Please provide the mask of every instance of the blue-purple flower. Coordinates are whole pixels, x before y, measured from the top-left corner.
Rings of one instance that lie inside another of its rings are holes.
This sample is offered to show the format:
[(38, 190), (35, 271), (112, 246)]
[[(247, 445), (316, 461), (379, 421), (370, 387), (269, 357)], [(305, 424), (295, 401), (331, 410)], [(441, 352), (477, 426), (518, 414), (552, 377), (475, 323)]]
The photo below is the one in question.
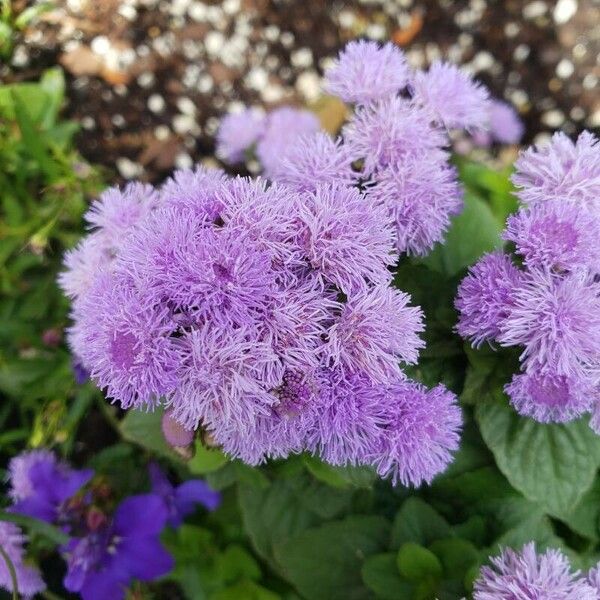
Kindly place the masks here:
[(44, 451), (33, 451), (28, 453), (24, 453), (12, 459), (9, 465), (10, 484), (11, 488), (9, 492), (13, 501), (12, 511), (52, 523), (60, 523), (66, 514), (68, 500), (72, 498), (93, 476), (93, 471), (89, 469), (75, 470), (66, 464), (57, 460), (52, 453)]
[(219, 507), (221, 500), (220, 493), (210, 488), (204, 481), (196, 479), (187, 480), (177, 487), (173, 486), (165, 474), (156, 463), (150, 463), (149, 471), (152, 493), (163, 499), (168, 511), (167, 525), (175, 528), (181, 525), (186, 516), (191, 515), (199, 504), (212, 511)]
[(169, 513), (166, 505), (162, 498), (154, 494), (146, 494), (127, 498), (117, 508), (112, 518), (98, 519), (94, 526), (81, 537), (74, 537), (63, 547), (62, 551), (67, 562), (67, 573), (64, 580), (65, 588), (71, 592), (78, 592), (84, 600), (118, 600), (124, 598), (127, 585), (133, 579), (150, 581), (167, 574), (173, 568), (173, 560), (160, 543), (159, 537), (169, 518)]
[(245, 153), (257, 142), (263, 133), (265, 128), (265, 116), (257, 110), (253, 109), (247, 109), (239, 113), (232, 113), (223, 117), (216, 137), (217, 145), (216, 152), (219, 157), (228, 163), (233, 164), (243, 161)]

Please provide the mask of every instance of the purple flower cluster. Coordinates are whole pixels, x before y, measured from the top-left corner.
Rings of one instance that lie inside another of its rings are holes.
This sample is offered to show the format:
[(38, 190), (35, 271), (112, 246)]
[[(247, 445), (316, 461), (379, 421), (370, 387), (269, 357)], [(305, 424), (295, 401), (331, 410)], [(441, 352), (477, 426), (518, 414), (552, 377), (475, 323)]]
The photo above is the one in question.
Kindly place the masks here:
[(584, 575), (577, 571), (572, 571), (568, 558), (560, 550), (548, 549), (542, 554), (537, 553), (533, 542), (525, 545), (520, 552), (505, 548), (499, 556), (491, 559), (491, 566), (483, 567), (474, 585), (474, 600), (596, 600), (600, 597), (600, 582), (598, 575), (600, 564)]
[(502, 252), (484, 256), (470, 271), (459, 287), (456, 306), (460, 313), (458, 332), (476, 345), (495, 341), (504, 346), (520, 346), (522, 370), (505, 389), (518, 412), (542, 422), (562, 422), (571, 420), (587, 412), (592, 412), (591, 426), (599, 433), (600, 405), (600, 253), (598, 242), (600, 235), (600, 213), (589, 191), (597, 181), (600, 171), (586, 170), (585, 166), (600, 165), (600, 146), (592, 135), (584, 132), (575, 145), (561, 134), (556, 134), (549, 146), (525, 151), (517, 161), (514, 179), (523, 207), (508, 219), (504, 238), (513, 245), (517, 260)]
[[(381, 475), (406, 484), (428, 481), (446, 465), (457, 446), (461, 417), (453, 395), (440, 387), (430, 391), (406, 379), (400, 365), (416, 363), (422, 343), (423, 320), (420, 309), (410, 306), (409, 296), (389, 286), (399, 250), (420, 254), (441, 238), (452, 213), (459, 211), (461, 193), (446, 152), (447, 134), (424, 101), (408, 98), (408, 69), (399, 50), (362, 42), (339, 60), (349, 63), (336, 74), (338, 90), (347, 71), (348, 89), (356, 89), (362, 99), (385, 78), (388, 67), (402, 67), (404, 75), (390, 79), (385, 96), (361, 105), (340, 141), (316, 131), (319, 122), (311, 114), (283, 107), (266, 115), (259, 135), (240, 136), (255, 139), (256, 151), (270, 179), (228, 178), (221, 172), (201, 168), (179, 171), (158, 191), (147, 189), (148, 203), (143, 217), (112, 235), (110, 220), (94, 216), (111, 212), (103, 205), (126, 196), (138, 203), (139, 195), (127, 190), (106, 192), (88, 218), (94, 229), (67, 258), (61, 285), (73, 298), (73, 325), (68, 336), (74, 353), (95, 382), (124, 407), (151, 408), (162, 402), (168, 411), (162, 429), (178, 445), (192, 439), (184, 432), (201, 428), (230, 455), (253, 464), (309, 449), (333, 464), (375, 465)], [(222, 142), (255, 113), (229, 118), (219, 136), (223, 157), (238, 150)], [(90, 248), (90, 239), (111, 239), (110, 252)], [(369, 178), (366, 194), (357, 182)], [(357, 159), (363, 164), (359, 172), (352, 167)]]
[[(357, 107), (343, 129), (341, 137), (335, 140), (309, 127), (308, 117), (288, 108), (277, 109), (266, 118), (266, 131), (258, 141), (257, 154), (267, 178), (303, 191), (313, 191), (318, 184), (333, 183), (350, 187), (363, 187), (362, 197), (372, 205), (382, 206), (392, 226), (397, 252), (424, 256), (436, 243), (442, 240), (452, 217), (462, 210), (462, 191), (456, 171), (449, 161), (449, 129), (482, 130), (497, 122), (507, 138), (514, 134), (504, 114), (490, 101), (487, 89), (451, 63), (435, 62), (427, 73), (412, 71), (401, 49), (390, 43), (380, 45), (374, 42), (359, 40), (348, 44), (326, 74), (324, 89)], [(223, 120), (218, 138), (229, 135), (233, 116)], [(251, 124), (237, 121), (241, 139)], [(225, 157), (235, 149), (221, 150)]]
[[(178, 527), (186, 516), (193, 512), (198, 503), (210, 510), (217, 508), (221, 497), (200, 480), (189, 480), (177, 487), (173, 486), (157, 465), (150, 465), (151, 493), (132, 496), (122, 501), (114, 510), (109, 512), (99, 507), (106, 502), (106, 490), (86, 487), (94, 475), (91, 470), (75, 470), (48, 451), (36, 450), (21, 454), (11, 460), (9, 467), (10, 498), (14, 499), (10, 511), (39, 519), (58, 526), (70, 537), (60, 550), (67, 564), (67, 572), (64, 579), (65, 588), (71, 592), (79, 593), (84, 600), (124, 599), (127, 586), (132, 579), (149, 581), (168, 573), (173, 565), (172, 559), (160, 543), (159, 536), (165, 526)], [(15, 566), (19, 593), (29, 598), (45, 587), (38, 570), (24, 564), (22, 546), (25, 540), (17, 527), (9, 523), (0, 523), (0, 542)], [(5, 565), (0, 560), (0, 587), (12, 590), (12, 583)]]

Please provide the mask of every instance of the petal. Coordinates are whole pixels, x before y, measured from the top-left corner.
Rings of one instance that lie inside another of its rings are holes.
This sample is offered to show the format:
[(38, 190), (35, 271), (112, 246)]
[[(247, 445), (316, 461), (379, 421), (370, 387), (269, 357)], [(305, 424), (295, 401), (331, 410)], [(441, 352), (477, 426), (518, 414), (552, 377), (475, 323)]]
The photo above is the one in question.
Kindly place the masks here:
[(219, 505), (221, 501), (221, 494), (211, 488), (203, 480), (189, 480), (180, 485), (175, 492), (176, 496), (176, 502), (179, 512), (184, 515), (189, 514), (194, 510), (195, 504), (199, 503), (209, 510), (215, 510)]
[(17, 502), (9, 509), (12, 512), (35, 518), (50, 523), (54, 522), (56, 518), (56, 506), (45, 497), (38, 496), (36, 495)]
[(155, 494), (144, 494), (129, 497), (122, 502), (117, 509), (114, 518), (114, 530), (117, 535), (124, 538), (132, 537), (137, 538), (160, 533), (165, 526), (168, 516), (168, 511), (164, 500), (159, 496)]
[(122, 541), (118, 548), (118, 559), (122, 567), (128, 570), (132, 577), (145, 581), (150, 581), (166, 574), (173, 568), (174, 564), (173, 558), (166, 551), (156, 537), (132, 537)]
[(125, 597), (126, 587), (129, 582), (110, 570), (101, 570), (103, 571), (90, 573), (81, 589), (81, 596), (83, 600), (121, 600)]
[(148, 468), (152, 490), (152, 492), (161, 496), (171, 496), (174, 492), (174, 488), (171, 484), (163, 471), (157, 463), (153, 462), (149, 464)]

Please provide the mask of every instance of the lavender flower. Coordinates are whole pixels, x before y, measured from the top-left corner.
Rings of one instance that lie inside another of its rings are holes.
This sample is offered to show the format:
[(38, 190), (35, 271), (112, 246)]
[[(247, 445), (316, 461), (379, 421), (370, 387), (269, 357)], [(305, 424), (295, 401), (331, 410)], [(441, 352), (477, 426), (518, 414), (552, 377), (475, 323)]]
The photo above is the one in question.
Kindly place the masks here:
[(0, 588), (10, 592), (16, 592), (26, 600), (31, 598), (46, 588), (40, 574), (39, 570), (25, 561), (23, 545), (27, 542), (27, 538), (15, 524), (8, 522), (0, 521), (0, 546), (12, 563), (16, 576), (17, 589), (13, 590), (13, 582), (9, 568), (4, 557), (0, 555)]
[(516, 374), (510, 384), (504, 387), (515, 409), (522, 415), (531, 417), (540, 422), (565, 422), (575, 419), (590, 410), (592, 400), (590, 385), (580, 378), (548, 373), (535, 373)]
[(328, 93), (338, 96), (346, 102), (364, 104), (394, 95), (408, 84), (411, 76), (410, 70), (403, 52), (390, 42), (380, 46), (375, 42), (360, 40), (349, 42), (340, 53), (334, 65), (325, 73), (325, 89)]
[(184, 427), (174, 418), (171, 410), (165, 410), (161, 419), (161, 429), (167, 443), (176, 448), (182, 448), (186, 447), (192, 443), (195, 435), (193, 429), (187, 429)]
[(417, 72), (412, 83), (413, 91), (415, 100), (430, 110), (439, 123), (450, 129), (468, 129), (485, 128), (488, 120), (489, 110), (489, 94), (486, 88), (473, 80), (469, 74), (453, 65), (436, 60), (431, 66), (428, 72)]
[(399, 481), (405, 486), (431, 482), (436, 475), (443, 471), (452, 460), (452, 453), (459, 448), (459, 431), (462, 425), (461, 411), (456, 402), (456, 396), (441, 385), (429, 391), (420, 384), (410, 381), (400, 381), (389, 386), (385, 394), (382, 430), (377, 443), (371, 451), (370, 460), (376, 466), (378, 474), (383, 477), (390, 477), (394, 486)]
[(522, 122), (513, 106), (505, 102), (498, 100), (491, 100), (489, 104), (489, 130), (493, 139), (503, 144), (515, 144), (520, 142), (524, 133), (524, 127)]
[(522, 283), (513, 291), (511, 308), (507, 318), (500, 323), (500, 334), (498, 338), (502, 345), (523, 345), (524, 349), (521, 358), (526, 369), (547, 371), (550, 367), (555, 375), (579, 377), (589, 376), (591, 370), (597, 372), (600, 353), (600, 285), (584, 273), (577, 274), (564, 278), (546, 271), (535, 270), (522, 277)]
[(543, 203), (549, 200), (572, 201), (598, 215), (600, 208), (600, 147), (597, 139), (592, 133), (584, 131), (574, 144), (563, 132), (555, 133), (549, 144), (538, 147), (533, 147), (523, 152), (515, 163), (516, 171), (512, 179), (518, 190), (517, 194), (522, 202), (529, 204)]
[(500, 556), (491, 559), (492, 567), (482, 567), (479, 578), (474, 583), (474, 600), (556, 600), (597, 600), (596, 592), (584, 579), (580, 578), (578, 572), (572, 572), (567, 558), (558, 550), (550, 549), (538, 556), (533, 542), (525, 545), (520, 552), (508, 549), (503, 550)]
[(182, 337), (180, 343), (181, 367), (179, 371), (179, 385), (169, 397), (168, 404), (171, 408), (173, 417), (188, 429), (197, 428), (201, 423), (218, 433), (220, 427), (236, 426), (242, 430), (250, 426), (256, 416), (268, 413), (268, 407), (276, 403), (277, 398), (269, 391), (281, 385), (284, 367), (269, 345), (260, 341), (252, 330), (219, 328), (206, 323)]
[(596, 590), (599, 595), (600, 593), (600, 562), (596, 566), (589, 570), (587, 577), (587, 583), (591, 586)]
[(260, 138), (265, 128), (265, 116), (255, 109), (247, 109), (240, 113), (227, 114), (222, 120), (216, 138), (217, 145), (216, 152), (218, 156), (229, 164), (233, 164), (243, 162), (245, 152), (251, 148)]
[(520, 284), (522, 275), (518, 269), (513, 265), (509, 256), (498, 252), (489, 254), (484, 257), (469, 270), (469, 274), (464, 278), (459, 287), (455, 302), (455, 306), (459, 312), (458, 333), (465, 338), (470, 338), (475, 346), (479, 346), (485, 341), (491, 341), (497, 339), (500, 334), (502, 324), (508, 316), (513, 304), (513, 295)]
[(354, 173), (352, 167), (352, 161), (346, 146), (342, 145), (340, 139), (334, 140), (326, 133), (321, 132), (303, 135), (287, 151), (282, 161), (282, 167), (276, 175), (276, 180), (289, 186), (299, 191), (315, 191), (319, 184), (337, 184), (343, 186), (350, 186), (354, 181)]
[(168, 573), (173, 565), (173, 560), (160, 544), (159, 536), (168, 519), (168, 511), (164, 501), (158, 495), (148, 494), (129, 497), (119, 505), (112, 520), (100, 519), (96, 527), (90, 530), (84, 537), (71, 539), (63, 549), (68, 569), (64, 581), (65, 588), (71, 592), (80, 593), (83, 600), (119, 600), (125, 598), (125, 589), (131, 579), (150, 581)]
[(167, 524), (175, 529), (182, 524), (185, 517), (193, 513), (198, 503), (211, 511), (215, 510), (221, 502), (221, 494), (211, 489), (204, 481), (196, 479), (186, 481), (177, 487), (173, 486), (164, 473), (156, 463), (150, 463), (149, 472), (153, 494), (162, 498), (167, 508), (168, 516)]
[(282, 160), (285, 156), (287, 149), (292, 147), (301, 135), (316, 132), (321, 128), (318, 118), (311, 112), (290, 107), (281, 107), (268, 114), (264, 132), (257, 144), (256, 152), (264, 171), (266, 177), (277, 180), (277, 175), (283, 167)]
[(80, 490), (93, 477), (93, 471), (88, 469), (80, 470), (74, 470), (64, 463), (57, 461), (53, 454), (45, 451), (34, 451), (25, 453), (13, 458), (9, 465), (9, 473), (11, 489), (9, 493), (14, 502), (11, 511), (52, 523), (60, 521), (66, 508), (66, 502)]
[(446, 134), (440, 129), (431, 125), (431, 117), (428, 110), (406, 99), (396, 96), (374, 103), (359, 107), (343, 130), (344, 141), (353, 160), (363, 160), (363, 173), (367, 176), (396, 163), (403, 155), (411, 153), (415, 154), (446, 146), (448, 142)]
[(398, 252), (413, 255), (425, 255), (437, 241), (441, 241), (450, 224), (450, 217), (459, 213), (462, 207), (462, 190), (457, 180), (456, 170), (449, 164), (447, 154), (439, 149), (423, 153), (402, 155), (395, 163), (380, 171), (375, 178), (376, 184), (368, 194), (375, 202), (384, 204), (394, 221), (396, 232), (396, 244)]
[(160, 190), (161, 206), (173, 207), (187, 216), (191, 213), (190, 217), (207, 224), (213, 222), (219, 217), (222, 206), (216, 196), (226, 179), (224, 172), (219, 169), (209, 169), (202, 166), (198, 166), (193, 169), (183, 169), (175, 171), (172, 177), (168, 179)]
[(137, 183), (129, 183), (122, 191), (115, 187), (110, 188), (103, 193), (98, 200), (94, 201), (84, 217), (89, 224), (90, 228), (100, 230), (106, 237), (112, 246), (118, 248), (124, 238), (132, 229), (138, 223), (158, 205), (158, 194), (151, 185)]
[(363, 372), (371, 377), (373, 381), (381, 383), (401, 377), (399, 362), (412, 363), (417, 361), (419, 349), (424, 345), (418, 334), (424, 330), (422, 313), (419, 308), (409, 306), (410, 296), (398, 290), (383, 285), (354, 294), (341, 309), (339, 317), (330, 329), (328, 342), (324, 349), (324, 356), (330, 366), (340, 368), (344, 373)]
[(589, 268), (593, 271), (600, 272), (600, 247), (598, 243), (600, 236), (600, 216), (591, 214), (582, 206), (557, 200), (523, 208), (508, 219), (504, 238), (515, 243), (517, 252), (523, 257), (525, 265), (530, 268), (553, 269), (559, 271), (571, 271), (580, 268)]
[(71, 332), (71, 345), (90, 372), (92, 378), (101, 388), (105, 388), (109, 397), (119, 401), (123, 407), (154, 406), (160, 397), (172, 391), (176, 384), (176, 376), (179, 360), (175, 342), (171, 335), (178, 328), (167, 305), (154, 305), (123, 276), (100, 274), (95, 285), (76, 307), (77, 321)]
[(341, 186), (318, 186), (315, 192), (304, 197), (304, 202), (298, 209), (299, 228), (297, 242), (303, 249), (310, 264), (325, 280), (338, 286), (344, 293), (349, 294), (356, 290), (364, 289), (366, 282), (387, 283), (391, 277), (387, 267), (395, 264), (396, 256), (393, 250), (393, 233), (384, 207), (365, 200), (355, 188), (345, 188)]
[(334, 369), (328, 373), (329, 386), (322, 391), (318, 406), (318, 416), (314, 428), (307, 434), (307, 447), (314, 453), (318, 453), (322, 459), (333, 465), (353, 465), (368, 464), (373, 448), (378, 442), (385, 417), (384, 409), (385, 388), (374, 384), (369, 377), (359, 372), (342, 373)]

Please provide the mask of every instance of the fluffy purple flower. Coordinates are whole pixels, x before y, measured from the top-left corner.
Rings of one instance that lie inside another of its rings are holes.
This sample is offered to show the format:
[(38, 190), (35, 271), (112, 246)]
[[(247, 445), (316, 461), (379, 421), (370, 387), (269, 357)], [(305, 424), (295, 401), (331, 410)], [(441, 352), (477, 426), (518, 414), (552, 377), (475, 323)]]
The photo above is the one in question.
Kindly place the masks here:
[(282, 160), (285, 156), (288, 149), (295, 143), (301, 135), (316, 132), (321, 128), (318, 118), (311, 112), (290, 107), (282, 107), (272, 111), (267, 115), (264, 133), (258, 142), (256, 150), (257, 156), (261, 163), (266, 177), (276, 179), (278, 174), (283, 167)]
[(106, 388), (107, 396), (118, 401), (124, 408), (156, 405), (160, 397), (172, 391), (177, 383), (176, 375), (179, 359), (175, 341), (172, 337), (177, 325), (168, 306), (151, 303), (140, 290), (136, 290), (127, 277), (101, 273), (92, 289), (76, 306), (76, 324), (71, 328), (70, 341), (73, 349), (89, 370), (91, 377), (99, 387)]
[(553, 269), (559, 271), (571, 271), (580, 268), (589, 268), (594, 272), (600, 272), (600, 215), (594, 215), (580, 205), (555, 200), (523, 208), (516, 214), (508, 218), (504, 238), (515, 243), (517, 252), (523, 257), (526, 266), (532, 268)]
[(243, 430), (250, 427), (257, 415), (268, 413), (268, 407), (276, 403), (277, 398), (269, 391), (281, 385), (284, 367), (269, 344), (260, 341), (253, 330), (236, 329), (215, 327), (209, 323), (204, 323), (179, 339), (179, 350), (181, 357), (181, 367), (179, 371), (179, 384), (167, 401), (174, 418), (187, 428), (197, 428), (200, 424), (218, 433), (219, 428), (234, 426)]
[(7, 564), (4, 557), (0, 556), (0, 588), (10, 592), (16, 592), (26, 600), (28, 600), (46, 588), (38, 569), (25, 562), (24, 544), (28, 541), (26, 537), (16, 525), (10, 522), (0, 521), (0, 546), (9, 558), (14, 568), (16, 576), (17, 590), (13, 590), (13, 581)]
[(75, 299), (86, 293), (93, 284), (96, 277), (100, 271), (110, 269), (114, 256), (113, 250), (106, 236), (101, 232), (95, 232), (84, 238), (77, 246), (66, 253), (63, 262), (65, 270), (59, 274), (58, 281), (60, 287), (69, 298)]
[(247, 109), (242, 112), (229, 114), (222, 118), (216, 137), (216, 152), (218, 156), (229, 164), (233, 164), (243, 162), (245, 152), (251, 148), (260, 138), (265, 128), (265, 115), (254, 109)]
[(188, 480), (176, 487), (172, 485), (165, 474), (156, 463), (150, 463), (149, 472), (152, 490), (152, 494), (156, 495), (163, 499), (168, 511), (168, 525), (174, 528), (180, 527), (184, 519), (195, 511), (197, 504), (200, 504), (210, 511), (216, 510), (221, 502), (221, 494), (208, 486), (204, 481), (197, 479)]
[(589, 411), (592, 401), (590, 385), (580, 378), (557, 375), (550, 373), (533, 372), (515, 375), (510, 383), (505, 388), (513, 406), (521, 415), (527, 416), (544, 423), (553, 422), (567, 422), (576, 418)]
[(319, 186), (316, 191), (304, 197), (304, 202), (298, 208), (298, 242), (310, 264), (325, 280), (336, 285), (346, 294), (365, 287), (366, 283), (388, 283), (391, 277), (387, 267), (397, 262), (393, 246), (393, 231), (384, 207), (367, 201), (357, 189), (338, 186)]
[(341, 139), (334, 140), (326, 132), (319, 132), (311, 134), (302, 135), (286, 153), (282, 163), (282, 167), (276, 175), (276, 180), (289, 186), (299, 191), (314, 191), (319, 184), (337, 184), (341, 186), (348, 186), (354, 183), (354, 173), (352, 167), (352, 159), (349, 154), (346, 146), (341, 144)]
[(346, 102), (364, 104), (391, 96), (395, 94), (407, 85), (411, 77), (411, 73), (404, 54), (398, 47), (391, 43), (380, 45), (376, 42), (361, 40), (349, 42), (340, 53), (333, 66), (325, 74), (325, 91), (339, 97)]
[(586, 207), (597, 216), (600, 211), (600, 146), (596, 137), (592, 133), (584, 131), (574, 144), (563, 132), (555, 132), (549, 144), (530, 148), (522, 153), (515, 163), (516, 172), (511, 179), (519, 189), (517, 194), (524, 203), (533, 204), (550, 200), (571, 201)]
[(322, 370), (286, 371), (283, 376), (282, 383), (272, 391), (277, 401), (263, 414), (257, 415), (248, 428), (221, 428), (215, 438), (222, 446), (224, 451), (233, 458), (240, 458), (246, 463), (254, 465), (262, 463), (268, 458), (285, 458), (292, 453), (299, 453), (304, 449), (307, 436), (313, 431), (320, 417), (321, 398), (330, 392), (330, 384), (328, 378)]
[(72, 469), (64, 463), (57, 461), (52, 453), (40, 451), (34, 451), (25, 453), (13, 458), (9, 465), (9, 473), (11, 488), (10, 495), (14, 502), (11, 511), (52, 523), (59, 522), (65, 509), (65, 503), (81, 489), (93, 477), (93, 471), (89, 469), (79, 470)]
[(588, 584), (592, 586), (597, 592), (600, 596), (600, 562), (596, 566), (589, 570), (587, 576), (587, 580)]
[(519, 143), (523, 136), (524, 132), (524, 126), (514, 107), (506, 102), (498, 100), (492, 100), (489, 104), (489, 130), (493, 139), (503, 144), (514, 144)]
[(522, 274), (512, 263), (510, 257), (500, 252), (496, 252), (485, 256), (469, 270), (469, 274), (464, 278), (459, 287), (455, 301), (456, 308), (459, 312), (459, 321), (457, 325), (457, 331), (462, 337), (470, 338), (475, 346), (479, 346), (485, 341), (493, 341), (499, 336), (502, 323), (507, 317), (512, 307), (515, 290), (520, 285)]
[(329, 366), (339, 368), (345, 373), (363, 372), (372, 378), (374, 382), (384, 383), (402, 376), (399, 361), (407, 363), (416, 363), (418, 356), (418, 351), (425, 345), (418, 335), (424, 330), (422, 311), (418, 307), (409, 306), (410, 296), (396, 289), (385, 286), (379, 286), (354, 294), (340, 309), (340, 313), (335, 323), (329, 330), (328, 341), (324, 349), (324, 356)]
[(592, 372), (598, 375), (600, 351), (600, 284), (584, 274), (574, 274), (568, 277), (561, 277), (546, 271), (534, 270), (523, 276), (521, 284), (514, 289), (509, 314), (500, 324), (501, 333), (497, 339), (504, 346), (519, 345), (525, 346), (520, 358), (528, 370), (550, 371), (557, 375), (586, 377)]
[(93, 202), (84, 217), (89, 224), (90, 228), (100, 230), (108, 239), (113, 247), (118, 248), (124, 238), (132, 229), (138, 223), (158, 205), (158, 195), (152, 186), (135, 182), (128, 184), (121, 190), (116, 187), (110, 188), (101, 194), (99, 199)]
[(576, 572), (572, 572), (568, 559), (559, 550), (551, 549), (542, 554), (536, 554), (535, 544), (532, 542), (525, 545), (520, 552), (505, 548), (498, 557), (491, 558), (492, 567), (484, 566), (474, 584), (474, 600), (597, 600), (597, 595), (593, 588)]
[(469, 129), (486, 128), (489, 116), (489, 92), (484, 86), (474, 81), (468, 73), (449, 63), (435, 61), (431, 66), (428, 72), (417, 72), (412, 83), (414, 99), (433, 113), (435, 119), (449, 129)]
[(63, 549), (68, 569), (64, 581), (65, 588), (71, 592), (79, 593), (84, 600), (122, 600), (125, 596), (126, 587), (132, 579), (150, 581), (168, 573), (173, 568), (173, 560), (160, 543), (159, 537), (168, 519), (168, 511), (164, 501), (154, 493), (129, 497), (119, 505), (112, 520), (105, 520), (83, 537), (71, 539)]
[(360, 373), (344, 373), (334, 370), (329, 373), (329, 387), (323, 389), (319, 402), (318, 415), (314, 428), (308, 433), (307, 446), (312, 452), (320, 455), (322, 459), (333, 465), (362, 464), (369, 464), (369, 458), (379, 438), (385, 417), (385, 390), (383, 386), (374, 385), (369, 377)]
[(431, 483), (434, 477), (445, 469), (452, 459), (452, 453), (459, 448), (459, 434), (462, 424), (462, 415), (454, 394), (441, 385), (429, 390), (419, 383), (406, 380), (395, 383), (386, 389), (385, 400), (384, 420), (379, 438), (371, 453), (370, 460), (376, 467), (378, 474), (382, 477), (390, 477), (394, 486), (399, 482), (406, 486), (411, 485), (417, 486), (424, 482)]
[(219, 217), (222, 206), (216, 195), (227, 179), (223, 171), (219, 169), (209, 169), (202, 166), (197, 166), (193, 169), (183, 169), (175, 171), (172, 177), (168, 179), (160, 190), (161, 204), (168, 207), (174, 207), (186, 217), (196, 219), (200, 223), (212, 223)]
[(404, 154), (422, 152), (443, 147), (449, 143), (444, 131), (431, 125), (431, 117), (428, 111), (415, 103), (400, 97), (395, 96), (385, 100), (359, 107), (343, 130), (344, 141), (353, 160), (364, 160), (363, 171), (365, 175), (371, 175), (379, 169), (395, 164)]
[(433, 150), (425, 153), (403, 155), (395, 163), (380, 171), (375, 179), (377, 183), (368, 195), (386, 206), (395, 223), (396, 235), (396, 245), (399, 252), (411, 255), (425, 255), (437, 241), (441, 241), (450, 224), (450, 217), (459, 213), (462, 207), (462, 188), (458, 182), (456, 170), (449, 164), (447, 154), (440, 150)]

